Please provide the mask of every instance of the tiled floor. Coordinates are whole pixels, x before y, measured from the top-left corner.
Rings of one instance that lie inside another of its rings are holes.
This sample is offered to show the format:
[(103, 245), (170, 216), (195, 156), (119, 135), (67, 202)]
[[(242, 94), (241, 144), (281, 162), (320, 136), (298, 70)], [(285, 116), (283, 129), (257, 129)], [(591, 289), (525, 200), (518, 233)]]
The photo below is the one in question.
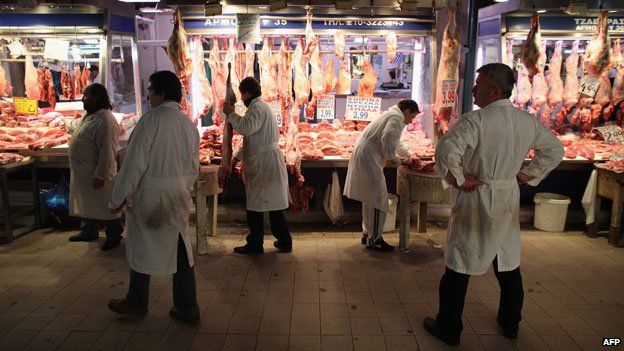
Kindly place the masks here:
[[(444, 230), (431, 226), (427, 235), (415, 235), (411, 253), (371, 253), (360, 246), (358, 228), (315, 227), (293, 227), (295, 239), (293, 254), (277, 254), (267, 236), (266, 254), (259, 257), (234, 256), (230, 250), (243, 239), (244, 227), (221, 228), (220, 236), (210, 240), (209, 255), (196, 257), (198, 292), (203, 318), (201, 326), (190, 328), (171, 320), (167, 314), (172, 302), (170, 277), (152, 279), (150, 312), (145, 318), (129, 318), (115, 315), (106, 309), (108, 299), (124, 296), (128, 282), (128, 271), (123, 246), (109, 253), (100, 252), (96, 243), (68, 243), (69, 233), (39, 231), (20, 238), (13, 244), (0, 246), (0, 350), (238, 350), (447, 350), (602, 350), (614, 350), (618, 347), (602, 347), (602, 338), (624, 338), (624, 249), (608, 247), (605, 238), (589, 239), (576, 232), (553, 234), (523, 231), (523, 274), (526, 297), (519, 339), (513, 343), (502, 336), (494, 318), (498, 305), (498, 285), (492, 272), (471, 279), (465, 307), (465, 327), (460, 347), (448, 348), (425, 333), (421, 325), (424, 316), (433, 316), (437, 308), (437, 287), (443, 268), (443, 251), (433, 244), (444, 242)], [(386, 236), (391, 243), (397, 243), (397, 233)]]

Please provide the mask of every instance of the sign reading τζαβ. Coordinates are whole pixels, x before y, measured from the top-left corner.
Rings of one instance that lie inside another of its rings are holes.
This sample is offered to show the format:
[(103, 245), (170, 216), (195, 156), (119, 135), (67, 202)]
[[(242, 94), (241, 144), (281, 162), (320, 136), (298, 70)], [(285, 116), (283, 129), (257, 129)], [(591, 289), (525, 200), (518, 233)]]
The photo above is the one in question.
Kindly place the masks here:
[(355, 96), (348, 96), (346, 104), (346, 120), (365, 121), (370, 121), (380, 113), (381, 107), (381, 98), (367, 98)]
[(317, 102), (317, 118), (323, 120), (334, 119), (335, 115), (335, 95), (319, 95)]
[(14, 107), (16, 114), (21, 115), (33, 115), (37, 113), (38, 107), (38, 99), (23, 98), (15, 97), (13, 99)]

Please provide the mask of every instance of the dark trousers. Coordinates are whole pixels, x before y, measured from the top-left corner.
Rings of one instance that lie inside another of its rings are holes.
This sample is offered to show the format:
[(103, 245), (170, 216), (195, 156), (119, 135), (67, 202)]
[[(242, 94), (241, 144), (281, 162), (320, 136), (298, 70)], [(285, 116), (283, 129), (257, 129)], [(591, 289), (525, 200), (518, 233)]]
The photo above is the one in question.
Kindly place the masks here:
[[(190, 314), (194, 313), (199, 310), (196, 297), (196, 286), (194, 270), (189, 264), (185, 246), (180, 235), (178, 239), (177, 260), (177, 271), (173, 276), (173, 292), (174, 306), (184, 312)], [(149, 303), (149, 291), (150, 275), (137, 272), (130, 270), (130, 283), (126, 299), (133, 305), (147, 308)]]
[(121, 239), (121, 235), (124, 229), (123, 227), (121, 218), (110, 220), (101, 220), (82, 218), (80, 227), (81, 231), (81, 236), (86, 237), (97, 237), (99, 234), (100, 224), (103, 223), (105, 228), (106, 237), (112, 239)]
[[(247, 220), (250, 231), (250, 234), (245, 238), (249, 246), (263, 246), (264, 228), (264, 212), (247, 211)], [(283, 211), (279, 210), (280, 211), (270, 211), (269, 213), (270, 225), (271, 231), (280, 244), (288, 246), (292, 245), (292, 240)]]
[[(458, 337), (463, 329), (462, 318), (465, 297), (467, 290), (470, 275), (458, 273), (446, 267), (446, 270), (441, 280), (439, 288), (439, 312), (436, 319), (442, 331), (450, 337)], [(500, 297), (498, 314), (497, 319), (500, 325), (507, 331), (517, 331), (521, 317), (521, 313), (524, 295), (521, 275), (519, 267), (512, 271), (504, 272), (498, 272), (497, 259), (496, 257), (493, 262), (496, 277), (499, 283), (500, 289)]]

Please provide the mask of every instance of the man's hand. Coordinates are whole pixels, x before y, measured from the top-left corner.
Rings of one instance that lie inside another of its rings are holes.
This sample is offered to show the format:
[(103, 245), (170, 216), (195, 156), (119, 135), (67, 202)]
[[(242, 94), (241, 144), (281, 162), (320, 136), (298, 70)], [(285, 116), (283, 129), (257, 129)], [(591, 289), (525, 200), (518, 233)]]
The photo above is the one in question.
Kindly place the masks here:
[(464, 183), (460, 186), (459, 187), (460, 190), (466, 192), (471, 192), (475, 190), (480, 186), (484, 184), (484, 183), (477, 178), (471, 175), (466, 175), (464, 176), (465, 180)]
[(223, 110), (223, 112), (226, 116), (235, 111), (234, 105), (235, 104), (230, 101), (224, 101), (222, 112)]
[(111, 208), (111, 213), (116, 214), (122, 212), (126, 207), (126, 201), (124, 201), (118, 208), (112, 209)]
[(93, 177), (92, 183), (92, 187), (95, 189), (100, 189), (102, 188), (104, 184), (104, 180)]
[(534, 177), (528, 175), (522, 172), (518, 172), (516, 176), (516, 178), (518, 182), (518, 184), (523, 184), (527, 183), (533, 179)]

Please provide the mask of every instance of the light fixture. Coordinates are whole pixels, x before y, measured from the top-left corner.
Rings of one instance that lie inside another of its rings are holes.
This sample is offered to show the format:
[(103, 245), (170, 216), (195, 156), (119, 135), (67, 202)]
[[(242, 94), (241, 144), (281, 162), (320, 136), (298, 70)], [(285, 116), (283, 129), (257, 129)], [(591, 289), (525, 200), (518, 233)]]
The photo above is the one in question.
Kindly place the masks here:
[(507, 1), (509, 0), (494, 0), (494, 2), (499, 3), (509, 2)]
[(401, 10), (404, 11), (417, 11), (418, 9), (418, 0), (402, 0), (400, 3)]
[(542, 14), (542, 13), (546, 13), (548, 11), (544, 9), (539, 9), (541, 10), (537, 10), (536, 12)]
[(206, 17), (213, 16), (217, 16), (222, 14), (222, 6), (220, 0), (206, 0), (205, 3), (205, 9), (204, 14)]
[(74, 43), (71, 47), (71, 54), (74, 61), (77, 61), (81, 59), (82, 54), (81, 50), (78, 45)]
[(119, 0), (120, 2), (135, 3), (143, 2), (146, 3), (157, 3), (161, 1), (159, 0)]
[(269, 5), (270, 11), (277, 11), (288, 8), (287, 7), (287, 5), (286, 0), (270, 0), (270, 4)]
[(100, 43), (100, 40), (98, 39), (84, 39), (85, 44), (94, 45), (96, 45)]
[(336, 9), (341, 10), (353, 10), (355, 5), (355, 2), (353, 1), (337, 0), (335, 4)]
[(616, 13), (619, 11), (615, 10), (609, 10), (608, 13)]

